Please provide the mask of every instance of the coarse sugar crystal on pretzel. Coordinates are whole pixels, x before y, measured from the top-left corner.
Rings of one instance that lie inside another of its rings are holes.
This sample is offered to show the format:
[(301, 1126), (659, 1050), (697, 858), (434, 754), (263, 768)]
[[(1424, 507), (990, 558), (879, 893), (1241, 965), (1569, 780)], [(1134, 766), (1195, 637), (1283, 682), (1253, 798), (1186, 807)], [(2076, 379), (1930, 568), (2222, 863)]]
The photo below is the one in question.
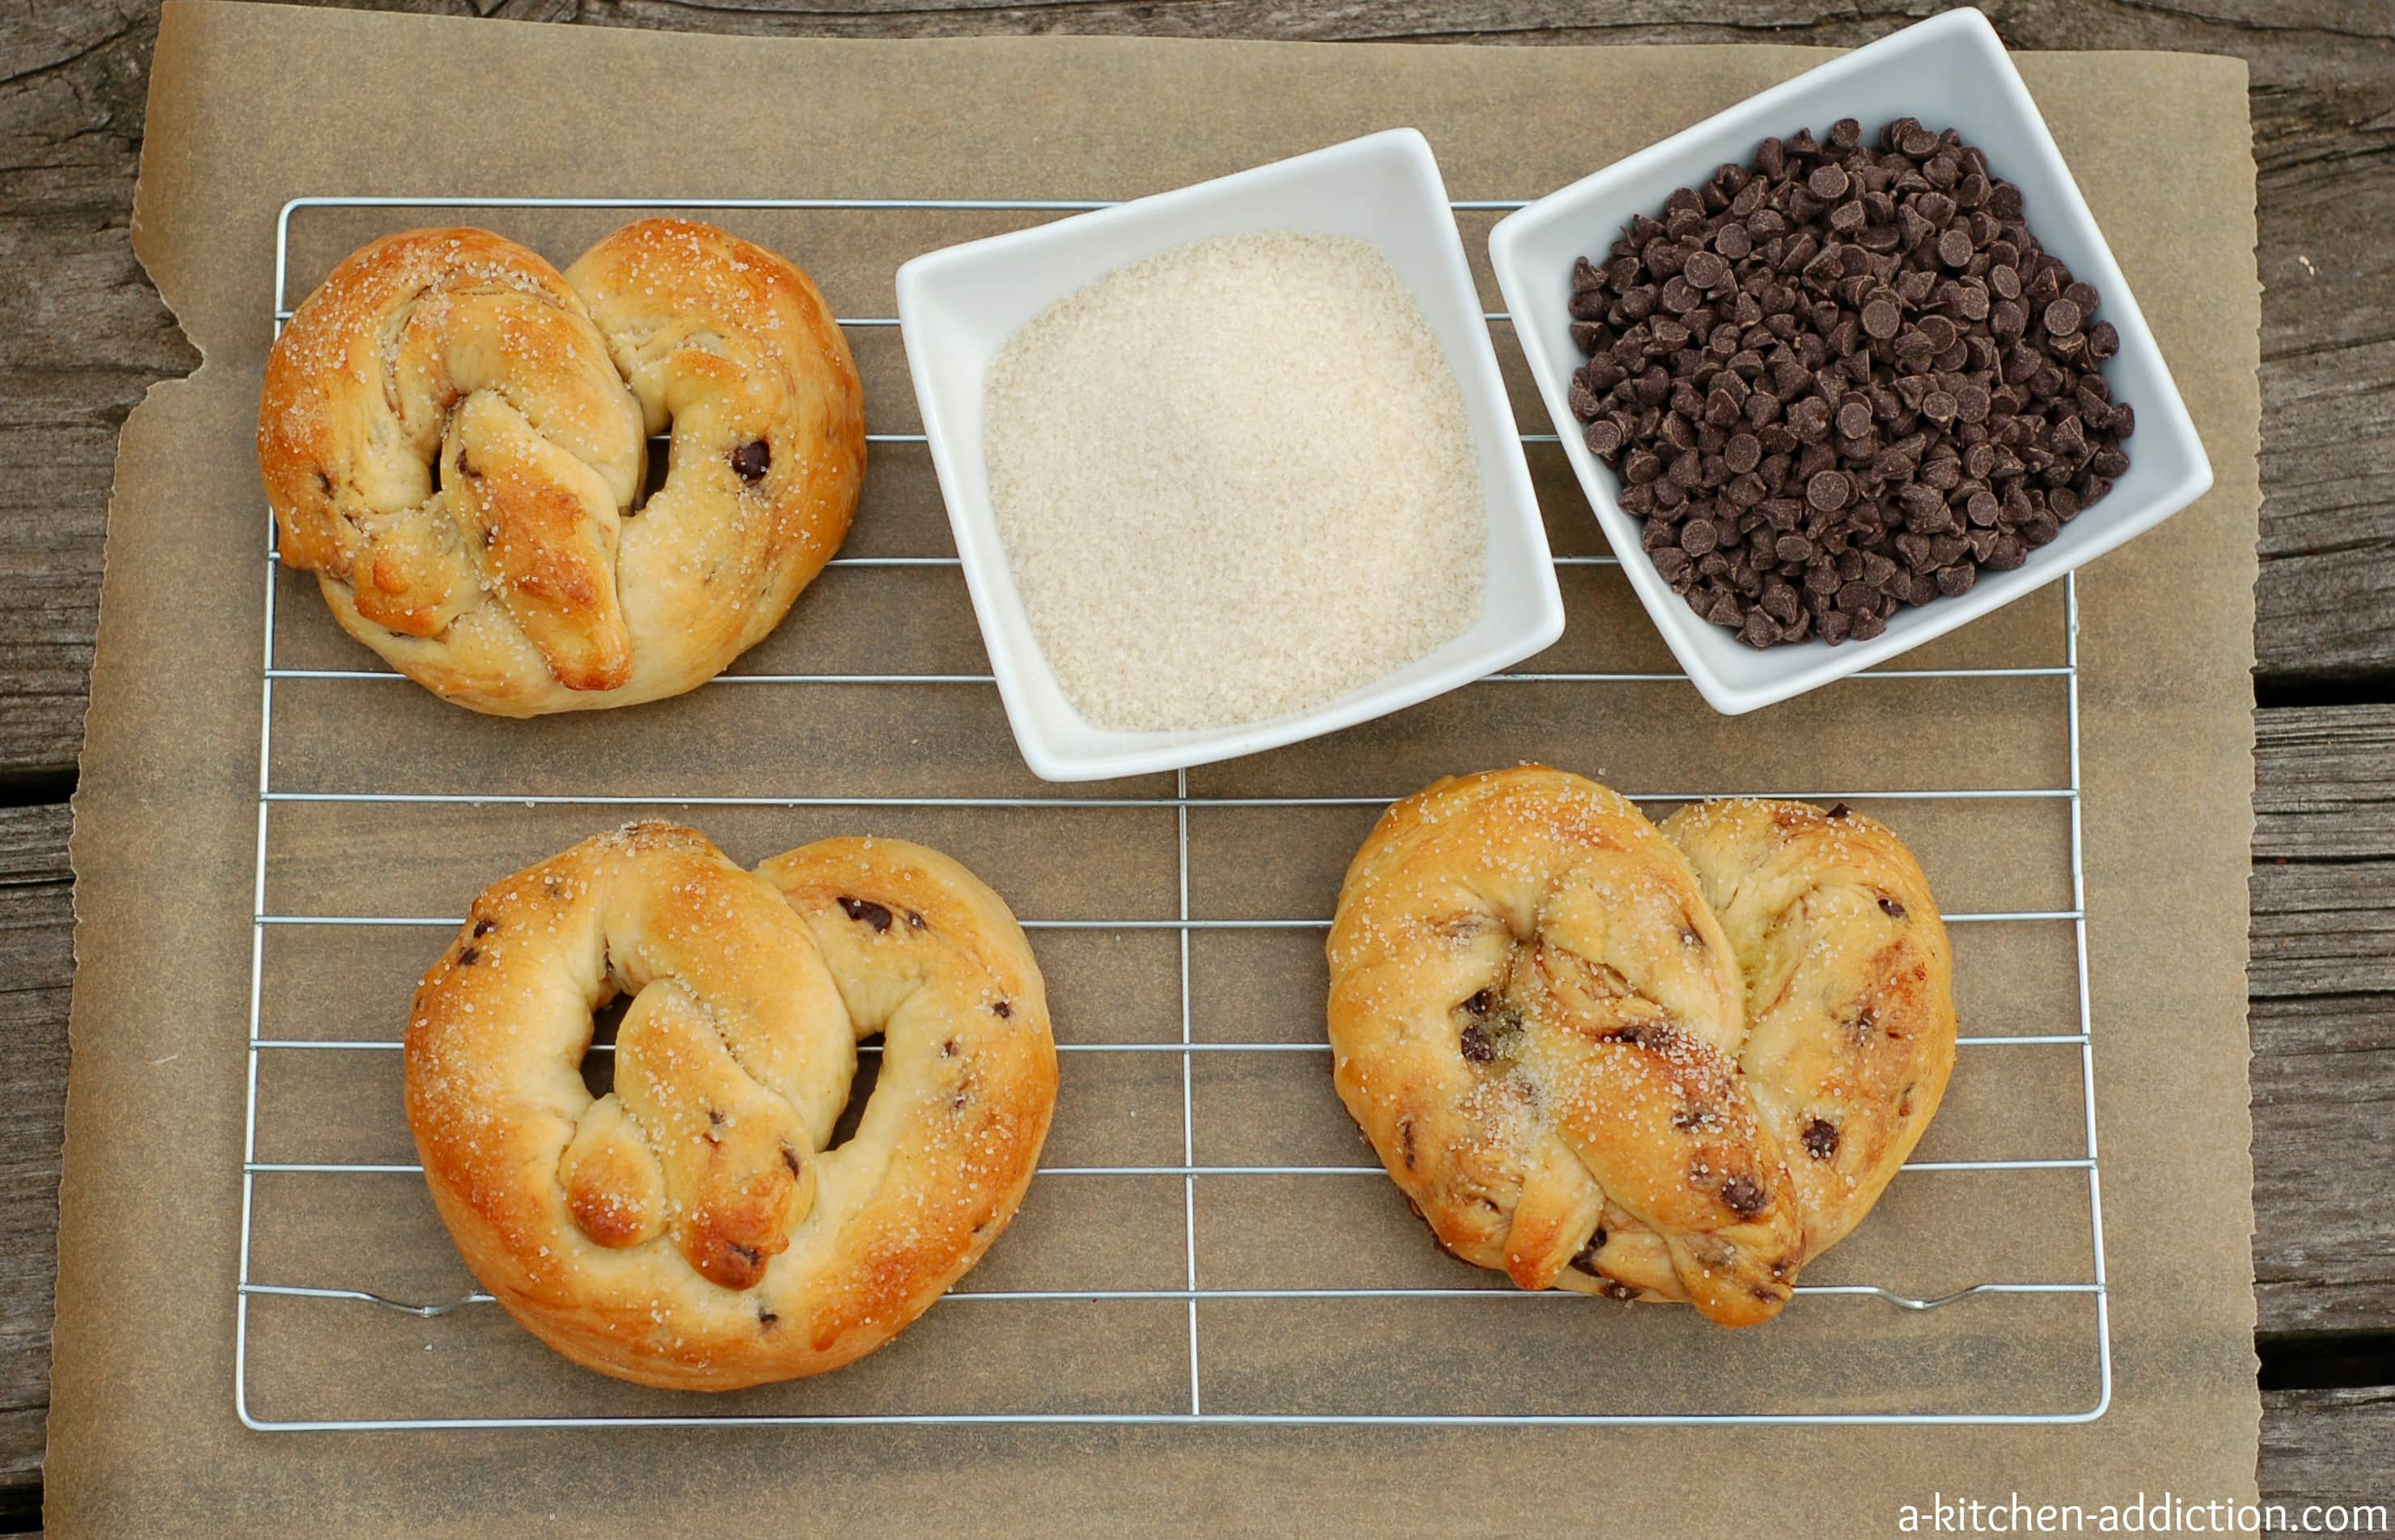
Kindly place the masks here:
[(1334, 1084), (1358, 1125), (1444, 1248), (1521, 1285), (1693, 1303), (1710, 1320), (1734, 1327), (1770, 1319), (1790, 1298), (1800, 1268), (1857, 1224), (1916, 1143), (1941, 1098), (1954, 1054), (1950, 958), (1942, 923), (1916, 862), (1885, 828), (1846, 809), (1744, 800), (1687, 808), (1659, 830), (1629, 801), (1581, 777), (1532, 765), (1442, 780), (1388, 810), (1350, 865), (1329, 942)]
[[(770, 632), (841, 543), (854, 509), (866, 458), (860, 384), (844, 338), (812, 280), (786, 259), (709, 225), (652, 218), (605, 236), (562, 275), (535, 251), (481, 229), (421, 229), (381, 238), (351, 255), (299, 306), (270, 352), (259, 411), (258, 453), (285, 566), (312, 572), (337, 623), (410, 678), (470, 709), (511, 717), (639, 703), (697, 686)], [(647, 434), (671, 429), (665, 485), (636, 511), (646, 472)]]
[[(1057, 1072), (1042, 981), (1020, 927), (999, 897), (953, 859), (902, 840), (825, 840), (744, 871), (693, 830), (645, 822), (596, 837), (489, 887), (418, 989), (405, 1039), (405, 1108), (435, 1206), (473, 1274), (528, 1330), (576, 1362), (624, 1379), (671, 1388), (727, 1389), (833, 1370), (880, 1347), (913, 1321), (977, 1261), (1020, 1206), (1051, 1120)], [(601, 1007), (630, 995), (616, 1032), (613, 1090), (594, 1099), (578, 1072)], [(880, 1072), (853, 1136), (827, 1149), (849, 1093), (862, 1040), (882, 1036)]]

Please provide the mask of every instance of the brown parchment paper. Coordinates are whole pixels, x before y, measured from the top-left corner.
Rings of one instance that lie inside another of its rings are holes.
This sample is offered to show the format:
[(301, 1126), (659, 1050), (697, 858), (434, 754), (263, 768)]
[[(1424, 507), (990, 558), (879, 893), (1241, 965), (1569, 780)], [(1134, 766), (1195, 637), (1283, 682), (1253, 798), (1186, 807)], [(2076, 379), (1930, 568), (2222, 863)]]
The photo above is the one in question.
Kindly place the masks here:
[[(259, 1029), (270, 1038), (391, 1040), (438, 928), (254, 924), (266, 534), (250, 431), (274, 306), (276, 211), (300, 194), (1101, 198), (1149, 192), (1396, 124), (1425, 131), (1459, 199), (1533, 197), (1816, 60), (1791, 48), (1499, 49), (1097, 41), (782, 43), (253, 8), (172, 6), (157, 50), (134, 242), (205, 362), (152, 393), (124, 431), (73, 855), (80, 918), (46, 1520), (57, 1534), (1279, 1533), (1882, 1533), (1933, 1494), (2099, 1504), (2144, 1492), (2250, 1498), (2256, 1443), (2244, 1004), (2258, 313), (2244, 70), (2232, 60), (2165, 55), (2030, 56), (2021, 63), (2177, 373), (2216, 469), (2211, 497), (2081, 576), (2086, 908), (2115, 1390), (2107, 1414), (2086, 1426), (1577, 1428), (942, 1426), (255, 1433), (235, 1416), (235, 1319), (253, 945), (262, 949)], [(2098, 1402), (2092, 1297), (1991, 1295), (1916, 1317), (1868, 1298), (1806, 1299), (1770, 1328), (1730, 1336), (1674, 1310), (1549, 1300), (1205, 1301), (1197, 1313), (1210, 1412), (2074, 1412)], [(987, 685), (721, 685), (642, 710), (516, 724), (454, 711), (404, 683), (280, 680), (267, 780), (276, 791), (781, 797), (1036, 795)], [(245, 1403), (266, 1420), (780, 1412), (1186, 1411), (1187, 1308), (1179, 1302), (944, 1303), (889, 1350), (837, 1376), (706, 1403), (605, 1382), (546, 1354), (489, 1307), (421, 1321), (350, 1302), (258, 1298), (249, 1311)], [(1335, 738), (1190, 774), (1193, 797), (1406, 793), (1435, 774), (1541, 756), (1644, 793), (2066, 786), (2067, 685), (2031, 677), (1950, 684), (1859, 680), (1733, 722), (1680, 684), (1483, 684)], [(1034, 919), (1174, 917), (1178, 825), (1171, 808), (739, 807), (685, 813), (744, 860), (840, 829), (906, 834), (950, 848)], [(642, 807), (283, 802), (273, 811), (263, 908), (282, 915), (440, 918), (493, 878)], [(1806, 1277), (1932, 1294), (1975, 1282), (2092, 1277), (2083, 1172), (1908, 1173), (1864, 1229)], [(1382, 1178), (1201, 1178), (1195, 1228), (1201, 1285), (1224, 1289), (1494, 1282), (1436, 1255)], [(413, 1175), (259, 1175), (249, 1277), (439, 1300), (469, 1286)], [(1175, 1289), (1184, 1281), (1179, 1177), (1048, 1175), (968, 1289)], [(739, 671), (980, 672), (985, 660), (953, 568), (835, 569)], [(1199, 808), (1188, 816), (1193, 915), (1321, 917), (1370, 808)], [(1950, 912), (2068, 908), (2069, 804), (2018, 798), (1872, 804), (1918, 848)], [(1196, 1055), (1194, 1157), (1200, 1165), (1363, 1162), (1313, 1054)], [(258, 1053), (258, 1162), (405, 1164), (394, 1054)], [(2084, 1156), (2076, 1046), (1968, 1047), (1925, 1161)], [(1181, 963), (1171, 930), (1065, 930), (1037, 934), (1065, 1042), (1177, 1040)], [(1191, 939), (1189, 1029), (1202, 1042), (1319, 1039), (1319, 932), (1224, 929)], [(1039, 215), (736, 212), (719, 217), (807, 264), (844, 315), (887, 315), (903, 258)], [(1179, 1164), (1179, 1055), (1070, 1054), (1049, 1165)], [(2071, 927), (2028, 923), (1956, 926), (1965, 1031), (2003, 1038), (2077, 1029)], [(1617, 572), (1566, 567), (1570, 629), (1542, 669), (1669, 669)], [(937, 489), (920, 449), (879, 445), (850, 553), (946, 555)], [(2056, 588), (1914, 655), (1921, 665), (2061, 662), (2064, 610)], [(286, 306), (359, 241), (437, 213), (314, 208), (292, 218)], [(279, 667), (371, 667), (286, 574), (271, 636)], [(918, 427), (895, 331), (854, 334), (876, 431)], [(508, 210), (477, 217), (564, 261), (625, 214)], [(1531, 454), (1559, 553), (1602, 550), (1559, 454)], [(1169, 796), (1158, 777), (1085, 791)], [(1501, 329), (1516, 405), (1536, 401)], [(1463, 220), (1476, 265), (1491, 216)]]

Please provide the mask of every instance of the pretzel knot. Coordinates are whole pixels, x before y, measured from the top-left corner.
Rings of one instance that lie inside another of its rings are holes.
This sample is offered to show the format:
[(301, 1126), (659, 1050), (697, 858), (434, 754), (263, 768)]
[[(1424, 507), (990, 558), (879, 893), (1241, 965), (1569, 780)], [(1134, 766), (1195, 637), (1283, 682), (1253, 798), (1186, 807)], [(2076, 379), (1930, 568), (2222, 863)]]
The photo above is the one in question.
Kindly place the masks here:
[(1800, 1268), (1859, 1223), (1919, 1139), (1941, 1098), (1955, 1051), (1950, 948), (1920, 868), (1886, 828), (1844, 809), (1745, 800), (1689, 806), (1657, 829), (1628, 801), (1580, 777), (1528, 765), (1437, 783), (1388, 810), (1350, 866), (1329, 943), (1334, 1083), (1358, 1125), (1443, 1246), (1464, 1260), (1505, 1271), (1518, 1286), (1691, 1302), (1712, 1321), (1738, 1326), (1770, 1318), (1790, 1298)]
[[(946, 856), (901, 841), (825, 840), (743, 871), (695, 830), (650, 822), (598, 837), (490, 887), (418, 989), (405, 1042), (407, 1113), (435, 1205), (474, 1274), (530, 1331), (579, 1363), (647, 1385), (723, 1389), (838, 1368), (889, 1340), (973, 1265), (1021, 1203), (1053, 1110), (1056, 1069), (1042, 982), (1019, 927), (998, 896)], [(613, 1090), (594, 1100), (578, 1072), (598, 1009), (629, 995), (616, 1035)], [(882, 1036), (880, 1074), (853, 1137), (830, 1147), (866, 1038)]]
[[(603, 238), (562, 275), (535, 252), (483, 230), (420, 230), (386, 237), (353, 253), (300, 305), (270, 353), (259, 410), (258, 456), (286, 566), (313, 572), (338, 624), (405, 674), (472, 710), (514, 716), (631, 704), (689, 690), (768, 634), (840, 545), (853, 511), (866, 458), (860, 386), (845, 339), (812, 281), (784, 258), (701, 223), (655, 218)], [(646, 474), (647, 435), (671, 426), (673, 444), (664, 485), (635, 511)]]

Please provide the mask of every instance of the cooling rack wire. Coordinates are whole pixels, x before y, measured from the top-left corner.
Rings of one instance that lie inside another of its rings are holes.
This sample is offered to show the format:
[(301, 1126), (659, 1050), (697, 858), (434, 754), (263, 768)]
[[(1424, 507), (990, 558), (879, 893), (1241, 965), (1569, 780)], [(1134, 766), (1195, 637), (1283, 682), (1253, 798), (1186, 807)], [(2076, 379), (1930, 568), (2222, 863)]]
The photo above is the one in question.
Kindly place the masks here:
[[(1191, 915), (1190, 810), (1386, 805), (1380, 796), (1197, 797), (1180, 771), (1173, 797), (1056, 795), (1030, 797), (522, 795), (277, 790), (272, 783), (275, 684), (285, 680), (348, 682), (385, 689), (401, 677), (385, 670), (280, 667), (275, 661), (275, 555), (271, 518), (267, 521), (263, 675), (239, 1269), (236, 1289), (236, 1407), (248, 1427), (271, 1432), (685, 1426), (960, 1424), (1500, 1426), (2073, 1424), (2100, 1418), (2111, 1401), (2112, 1371), (2097, 1141), (2083, 840), (2076, 576), (2064, 578), (2063, 663), (2058, 666), (1870, 670), (1854, 681), (2062, 679), (2070, 778), (2066, 787), (1909, 790), (1721, 787), (1633, 795), (1633, 802), (1671, 804), (1718, 795), (1793, 796), (1816, 801), (2056, 801), (2069, 809), (2070, 908), (1944, 914), (1950, 926), (2011, 923), (2069, 926), (2075, 958), (2075, 1030), (1959, 1039), (1965, 1053), (2067, 1044), (2078, 1053), (2084, 1152), (2044, 1159), (1911, 1161), (1902, 1173), (2084, 1172), (2091, 1275), (2084, 1280), (1987, 1281), (1934, 1298), (1867, 1283), (1798, 1285), (1796, 1294), (1853, 1308), (1925, 1311), (1991, 1296), (2084, 1295), (2093, 1301), (2094, 1404), (2054, 1412), (1849, 1412), (1796, 1410), (1722, 1413), (1289, 1413), (1207, 1411), (1200, 1304), (1214, 1301), (1474, 1299), (1487, 1309), (1570, 1308), (1584, 1295), (1483, 1287), (1208, 1288), (1197, 1263), (1199, 1188), (1211, 1178), (1270, 1176), (1343, 1181), (1385, 1176), (1380, 1165), (1198, 1164), (1192, 1065), (1198, 1055), (1329, 1054), (1324, 1042), (1192, 1041), (1190, 936), (1206, 931), (1328, 930), (1329, 918), (1212, 919)], [(1042, 809), (1112, 807), (1171, 811), (1177, 823), (1179, 914), (1172, 919), (1029, 918), (1026, 931), (1164, 931), (1178, 935), (1180, 1039), (1176, 1042), (1060, 1042), (1063, 1055), (1176, 1055), (1180, 1061), (1180, 1164), (1042, 1165), (1042, 1182), (1100, 1175), (1180, 1179), (1185, 1284), (1174, 1289), (953, 1290), (934, 1309), (986, 1309), (1059, 1302), (1184, 1302), (1187, 1330), (1164, 1349), (1187, 1360), (1186, 1410), (876, 1413), (494, 1415), (289, 1417), (263, 1414), (251, 1403), (252, 1301), (269, 1297), (434, 1319), (496, 1308), (485, 1293), (417, 1303), (336, 1282), (255, 1277), (252, 1243), (259, 1175), (340, 1181), (414, 1175), (416, 1164), (259, 1161), (259, 1064), (271, 1055), (397, 1054), (398, 1041), (270, 1037), (262, 1029), (269, 932), (286, 926), (456, 928), (458, 916), (282, 913), (270, 909), (267, 879), (274, 809), (298, 803), (396, 804)], [(292, 220), (312, 209), (639, 209), (1065, 214), (1109, 206), (1108, 201), (1012, 199), (690, 199), (324, 196), (293, 199), (277, 219), (273, 315), (277, 334), (287, 318)], [(706, 687), (991, 684), (986, 673), (756, 673), (721, 676)], [(1640, 684), (1682, 681), (1678, 672), (1548, 672), (1497, 674), (1468, 688), (1491, 689), (1520, 683)], [(955, 567), (954, 556), (837, 556), (829, 565), (846, 568)], [(1454, 201), (1457, 213), (1502, 213), (1524, 206), (1517, 200)], [(895, 316), (846, 316), (839, 324), (854, 331), (896, 327)], [(921, 433), (867, 433), (871, 445), (920, 445)], [(1615, 565), (1612, 556), (1563, 556), (1558, 565)], [(1524, 444), (1554, 444), (1556, 435), (1523, 433)]]

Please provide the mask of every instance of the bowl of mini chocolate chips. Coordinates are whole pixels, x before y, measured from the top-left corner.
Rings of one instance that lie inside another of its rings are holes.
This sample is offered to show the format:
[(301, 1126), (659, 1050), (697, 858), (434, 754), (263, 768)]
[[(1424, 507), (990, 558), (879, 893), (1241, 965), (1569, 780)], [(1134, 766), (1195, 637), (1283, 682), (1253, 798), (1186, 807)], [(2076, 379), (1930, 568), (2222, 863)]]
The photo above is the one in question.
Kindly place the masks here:
[(1784, 83), (1508, 216), (1490, 234), (1492, 265), (1542, 400), (1624, 572), (1692, 682), (1715, 709), (1736, 715), (1885, 662), (2044, 585), (2166, 519), (2209, 490), (2211, 469), (2170, 373), (2070, 171), (1994, 31), (1976, 9), (1941, 14)]

